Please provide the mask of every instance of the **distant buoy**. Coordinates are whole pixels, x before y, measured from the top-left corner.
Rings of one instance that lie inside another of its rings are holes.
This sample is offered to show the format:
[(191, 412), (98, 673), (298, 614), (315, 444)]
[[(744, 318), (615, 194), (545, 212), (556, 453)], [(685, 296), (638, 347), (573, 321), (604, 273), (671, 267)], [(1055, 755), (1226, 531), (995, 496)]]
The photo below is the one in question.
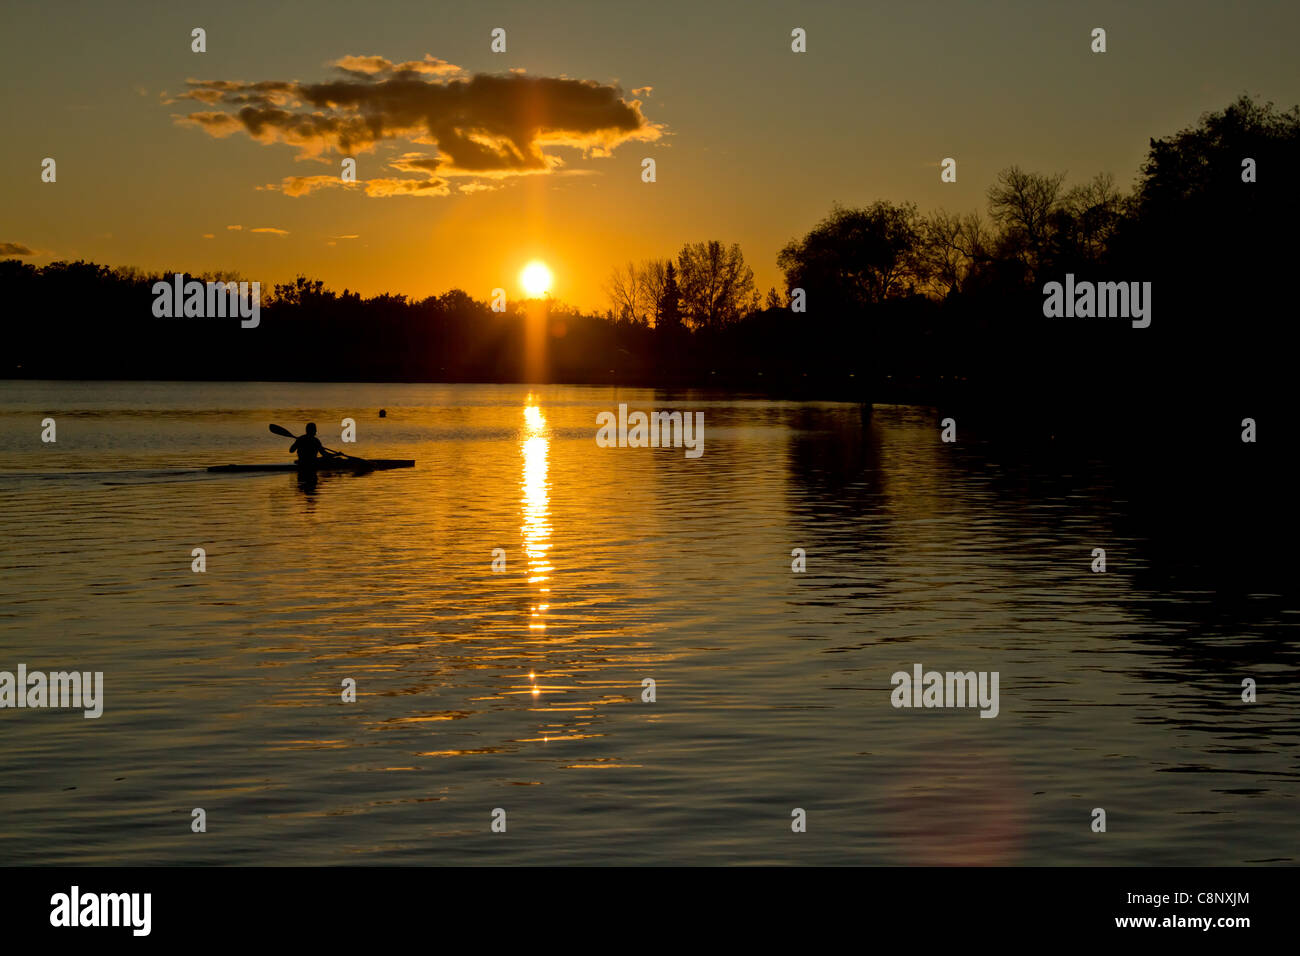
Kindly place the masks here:
[(380, 409), (378, 414), (380, 418), (382, 418), (386, 417), (386, 410), (384, 409)]

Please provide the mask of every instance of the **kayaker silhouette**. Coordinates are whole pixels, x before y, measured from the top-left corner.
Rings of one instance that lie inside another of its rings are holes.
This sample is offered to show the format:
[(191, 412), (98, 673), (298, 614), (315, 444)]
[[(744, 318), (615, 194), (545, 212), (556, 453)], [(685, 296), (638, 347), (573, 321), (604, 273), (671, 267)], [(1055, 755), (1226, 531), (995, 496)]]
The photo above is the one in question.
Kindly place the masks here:
[(296, 451), (299, 464), (314, 463), (318, 456), (324, 458), (332, 458), (336, 456), (326, 452), (320, 441), (316, 437), (316, 423), (307, 423), (306, 428), (306, 433), (296, 439), (290, 449), (291, 453)]

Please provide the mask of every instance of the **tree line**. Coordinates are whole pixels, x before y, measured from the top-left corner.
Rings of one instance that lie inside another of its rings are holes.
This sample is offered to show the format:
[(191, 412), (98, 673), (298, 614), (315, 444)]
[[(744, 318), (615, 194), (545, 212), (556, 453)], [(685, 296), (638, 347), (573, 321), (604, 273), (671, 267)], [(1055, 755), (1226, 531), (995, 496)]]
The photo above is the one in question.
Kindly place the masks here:
[(676, 259), (648, 259), (639, 264), (631, 262), (612, 271), (604, 287), (612, 305), (606, 318), (657, 327), (717, 330), (760, 310), (760, 303), (754, 284), (753, 270), (746, 264), (739, 244), (726, 245), (716, 240), (684, 244)]
[[(674, 332), (680, 323), (714, 364), (747, 357), (784, 382), (813, 372), (824, 380), (865, 379), (867, 393), (933, 402), (958, 394), (992, 403), (1045, 397), (1084, 407), (1231, 402), (1248, 408), (1252, 395), (1277, 395), (1287, 387), (1295, 341), (1289, 236), (1300, 214), (1300, 193), (1291, 180), (1300, 158), (1300, 106), (1283, 111), (1246, 95), (1166, 138), (1154, 139), (1131, 187), (1124, 189), (1106, 172), (1069, 186), (1066, 173), (1006, 168), (989, 184), (983, 209), (921, 213), (913, 202), (882, 199), (860, 206), (834, 205), (825, 218), (778, 253), (785, 288), (769, 290), (761, 305), (740, 248), (717, 242), (687, 243), (674, 259), (654, 259), (616, 269), (607, 284), (612, 316)], [(1043, 315), (1044, 286), (1069, 276), (1092, 282), (1151, 282), (1153, 289), (1153, 324), (1139, 332), (1123, 322), (1053, 321)], [(676, 279), (676, 296), (665, 296), (670, 274)]]

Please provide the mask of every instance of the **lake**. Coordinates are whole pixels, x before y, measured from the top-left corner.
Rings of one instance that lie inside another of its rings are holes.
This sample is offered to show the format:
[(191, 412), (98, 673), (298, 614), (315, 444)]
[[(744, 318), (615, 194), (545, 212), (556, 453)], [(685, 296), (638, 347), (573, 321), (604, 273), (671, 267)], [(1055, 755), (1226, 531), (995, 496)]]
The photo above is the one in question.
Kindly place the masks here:
[[(931, 408), (775, 401), (720, 393), (561, 386), (49, 382), (0, 382), (0, 671), (103, 671), (103, 717), (58, 709), (0, 709), (0, 864), (856, 864), (1217, 865), (1294, 862), (1300, 854), (1300, 708), (1294, 575), (1256, 575), (1249, 540), (1224, 539), (1138, 482), (1127, 459), (1015, 445), (965, 429), (948, 445)], [(272, 421), (297, 431), (313, 419), (325, 445), (365, 456), (417, 459), (416, 468), (360, 475), (208, 474), (209, 464), (288, 461), (288, 441), (268, 433)], [(597, 414), (629, 409), (703, 412), (705, 450), (597, 447)], [(892, 674), (927, 669), (999, 673), (997, 718), (970, 708), (894, 708)], [(341, 444), (342, 419), (355, 420), (356, 444)], [(1257, 681), (1257, 702), (1242, 701), (1242, 679)], [(207, 832), (191, 832), (193, 809), (205, 810)], [(41, 442), (44, 418), (56, 420), (56, 442)], [(192, 549), (205, 549), (206, 571), (192, 571)], [(1093, 572), (1094, 548), (1106, 550), (1106, 572)], [(792, 832), (794, 810), (806, 811), (806, 832)], [(1106, 832), (1093, 832), (1095, 808), (1106, 810)], [(492, 832), (494, 810), (505, 810), (506, 832)]]

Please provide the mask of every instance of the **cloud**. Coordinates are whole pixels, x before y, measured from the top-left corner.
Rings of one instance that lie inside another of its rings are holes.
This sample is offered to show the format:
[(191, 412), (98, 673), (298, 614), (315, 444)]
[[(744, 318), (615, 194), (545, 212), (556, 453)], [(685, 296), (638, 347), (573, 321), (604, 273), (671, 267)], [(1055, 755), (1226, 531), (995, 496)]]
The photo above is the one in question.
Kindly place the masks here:
[[(167, 104), (187, 101), (208, 106), (175, 118), (218, 139), (240, 132), (263, 144), (283, 143), (298, 148), (298, 159), (323, 159), (327, 152), (352, 157), (389, 141), (437, 147), (437, 156), (406, 153), (389, 164), (399, 172), (416, 173), (425, 178), (371, 180), (363, 184), (368, 195), (447, 195), (451, 189), (441, 177), (468, 176), (495, 179), (553, 172), (565, 164), (554, 148), (572, 148), (589, 157), (607, 157), (622, 143), (660, 139), (664, 128), (646, 119), (637, 100), (625, 101), (621, 88), (578, 79), (468, 73), (459, 67), (426, 54), (425, 59), (395, 63), (378, 55), (344, 56), (331, 64), (343, 77), (326, 82), (189, 80), (187, 92), (163, 99)], [(344, 184), (335, 177), (289, 177), (277, 188), (291, 196)]]
[(447, 196), (450, 192), (450, 187), (446, 179), (414, 179), (380, 178), (344, 183), (338, 176), (328, 175), (287, 177), (279, 184), (270, 184), (256, 188), (260, 190), (283, 192), (286, 196), (299, 197), (324, 188), (364, 189), (365, 195), (373, 197), (382, 197), (402, 195), (429, 196)]
[(412, 74), (440, 76), (451, 76), (465, 73), (460, 67), (426, 54), (421, 61), (408, 61), (396, 64), (379, 55), (357, 56), (345, 56), (330, 64), (343, 72), (358, 77), (372, 77), (377, 75)]
[[(273, 227), (263, 227), (251, 228), (247, 231), (254, 233), (282, 235), (288, 235), (289, 231)], [(237, 224), (235, 225), (226, 225), (227, 231), (243, 231), (245, 227)]]
[(449, 196), (450, 188), (446, 180), (431, 179), (427, 180), (399, 179), (390, 178), (388, 179), (373, 179), (366, 182), (366, 195), (373, 197), (382, 197), (403, 195), (418, 196)]
[(296, 95), (297, 83), (282, 81), (266, 81), (255, 83), (246, 83), (238, 81), (206, 81), (187, 79), (187, 83), (192, 89), (173, 97), (165, 93), (161, 94), (162, 102), (169, 105), (185, 100), (191, 100), (211, 105), (221, 104), (290, 107), (300, 106), (301, 102)]
[(331, 239), (336, 240), (350, 240), (359, 238), (359, 235), (355, 234), (351, 235), (343, 235), (330, 237)]
[(418, 153), (406, 153), (389, 162), (390, 167), (402, 172), (415, 173), (420, 173), (431, 176), (444, 162), (438, 157), (432, 157)]
[(218, 112), (197, 112), (185, 117), (178, 118), (178, 122), (197, 126), (215, 137), (221, 138), (237, 132), (240, 128), (240, 123), (233, 117), (227, 114)]
[(279, 191), (288, 196), (295, 197), (306, 195), (317, 189), (335, 187), (344, 187), (355, 188), (361, 184), (353, 182), (349, 183), (343, 182), (338, 175), (314, 175), (312, 176), (297, 176), (285, 177), (280, 184), (270, 184), (254, 188), (259, 190), (274, 191)]
[(255, 187), (259, 190), (278, 191), (296, 198), (324, 188), (364, 189), (366, 195), (373, 197), (402, 196), (447, 196), (451, 191), (446, 179), (436, 178), (434, 172), (443, 164), (439, 158), (417, 153), (407, 153), (391, 161), (388, 166), (398, 171), (417, 174), (420, 178), (380, 178), (346, 182), (336, 175), (291, 176), (283, 179), (281, 183)]
[(0, 255), (15, 256), (31, 256), (35, 254), (31, 248), (21, 243), (0, 242)]
[(202, 238), (207, 239), (214, 239), (215, 235), (211, 233), (202, 234)]

